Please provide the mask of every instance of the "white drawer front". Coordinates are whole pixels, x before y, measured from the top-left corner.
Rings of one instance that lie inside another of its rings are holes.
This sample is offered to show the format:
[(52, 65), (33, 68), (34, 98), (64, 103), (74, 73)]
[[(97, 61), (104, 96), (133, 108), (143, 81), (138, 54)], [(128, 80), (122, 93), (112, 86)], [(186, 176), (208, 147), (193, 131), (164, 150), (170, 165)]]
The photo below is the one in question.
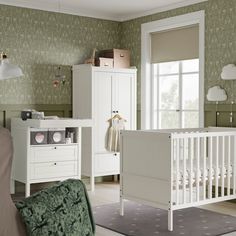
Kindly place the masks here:
[(96, 155), (95, 156), (95, 175), (98, 174), (102, 174), (106, 175), (113, 174), (119, 174), (120, 170), (120, 159), (119, 154), (113, 155), (115, 154), (98, 154)]
[(79, 162), (73, 161), (69, 161), (67, 162), (59, 162), (39, 163), (32, 163), (30, 167), (31, 173), (31, 180), (42, 179), (57, 178), (74, 176), (78, 175), (78, 168), (77, 163)]
[(76, 161), (77, 159), (77, 146), (73, 145), (69, 146), (53, 146), (47, 147), (43, 146), (39, 147), (31, 147), (30, 153), (31, 152), (30, 158), (30, 162), (34, 162), (39, 163), (39, 162), (60, 161), (72, 161), (72, 160)]

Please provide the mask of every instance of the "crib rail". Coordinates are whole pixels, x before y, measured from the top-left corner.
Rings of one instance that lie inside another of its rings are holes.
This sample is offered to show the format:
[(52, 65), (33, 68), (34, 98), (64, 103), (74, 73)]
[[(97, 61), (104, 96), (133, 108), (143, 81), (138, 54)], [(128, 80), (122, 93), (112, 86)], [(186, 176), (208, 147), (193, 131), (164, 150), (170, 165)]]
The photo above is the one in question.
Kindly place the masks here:
[(178, 209), (184, 205), (197, 205), (201, 202), (200, 206), (204, 201), (208, 203), (213, 202), (217, 199), (221, 198), (227, 200), (231, 197), (236, 194), (236, 132), (228, 132), (195, 132), (173, 133), (171, 134), (172, 144), (172, 159), (171, 157), (172, 165), (172, 192), (174, 193), (172, 199), (174, 208)]

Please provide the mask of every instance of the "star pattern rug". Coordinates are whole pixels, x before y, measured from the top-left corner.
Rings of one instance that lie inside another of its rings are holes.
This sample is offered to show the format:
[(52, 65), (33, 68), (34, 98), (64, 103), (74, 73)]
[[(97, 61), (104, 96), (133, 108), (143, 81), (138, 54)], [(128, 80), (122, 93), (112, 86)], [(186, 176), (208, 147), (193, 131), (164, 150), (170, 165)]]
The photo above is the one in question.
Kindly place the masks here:
[(123, 217), (119, 215), (119, 203), (112, 204), (94, 207), (93, 212), (96, 224), (100, 226), (125, 235), (132, 236), (178, 236), (182, 235), (191, 236), (216, 236), (231, 232), (236, 231), (236, 217), (231, 216), (210, 211), (198, 208), (190, 208), (174, 211), (174, 229), (171, 233), (167, 228), (167, 211), (133, 202), (129, 201), (125, 201), (125, 213)]

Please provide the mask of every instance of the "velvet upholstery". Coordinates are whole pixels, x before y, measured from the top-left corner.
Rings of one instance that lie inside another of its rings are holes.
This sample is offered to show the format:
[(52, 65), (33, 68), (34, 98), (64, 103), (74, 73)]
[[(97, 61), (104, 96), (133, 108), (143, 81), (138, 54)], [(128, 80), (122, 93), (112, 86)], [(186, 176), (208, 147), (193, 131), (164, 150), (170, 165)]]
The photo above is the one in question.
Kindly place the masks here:
[(91, 209), (85, 186), (80, 180), (72, 179), (67, 180), (59, 183), (49, 188), (43, 190), (15, 204), (16, 205), (26, 225), (28, 236), (47, 236), (51, 235), (60, 236), (94, 236), (95, 228)]

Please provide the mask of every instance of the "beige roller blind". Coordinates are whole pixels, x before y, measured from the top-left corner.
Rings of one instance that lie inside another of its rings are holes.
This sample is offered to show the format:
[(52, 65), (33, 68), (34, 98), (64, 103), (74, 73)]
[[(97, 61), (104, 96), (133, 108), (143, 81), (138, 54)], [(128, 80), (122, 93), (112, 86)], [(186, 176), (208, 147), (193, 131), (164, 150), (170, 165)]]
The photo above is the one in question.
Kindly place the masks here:
[(157, 63), (175, 61), (191, 59), (198, 58), (199, 56), (199, 25), (195, 25), (193, 26), (184, 28), (180, 28), (172, 30), (155, 33), (151, 34), (151, 63)]

